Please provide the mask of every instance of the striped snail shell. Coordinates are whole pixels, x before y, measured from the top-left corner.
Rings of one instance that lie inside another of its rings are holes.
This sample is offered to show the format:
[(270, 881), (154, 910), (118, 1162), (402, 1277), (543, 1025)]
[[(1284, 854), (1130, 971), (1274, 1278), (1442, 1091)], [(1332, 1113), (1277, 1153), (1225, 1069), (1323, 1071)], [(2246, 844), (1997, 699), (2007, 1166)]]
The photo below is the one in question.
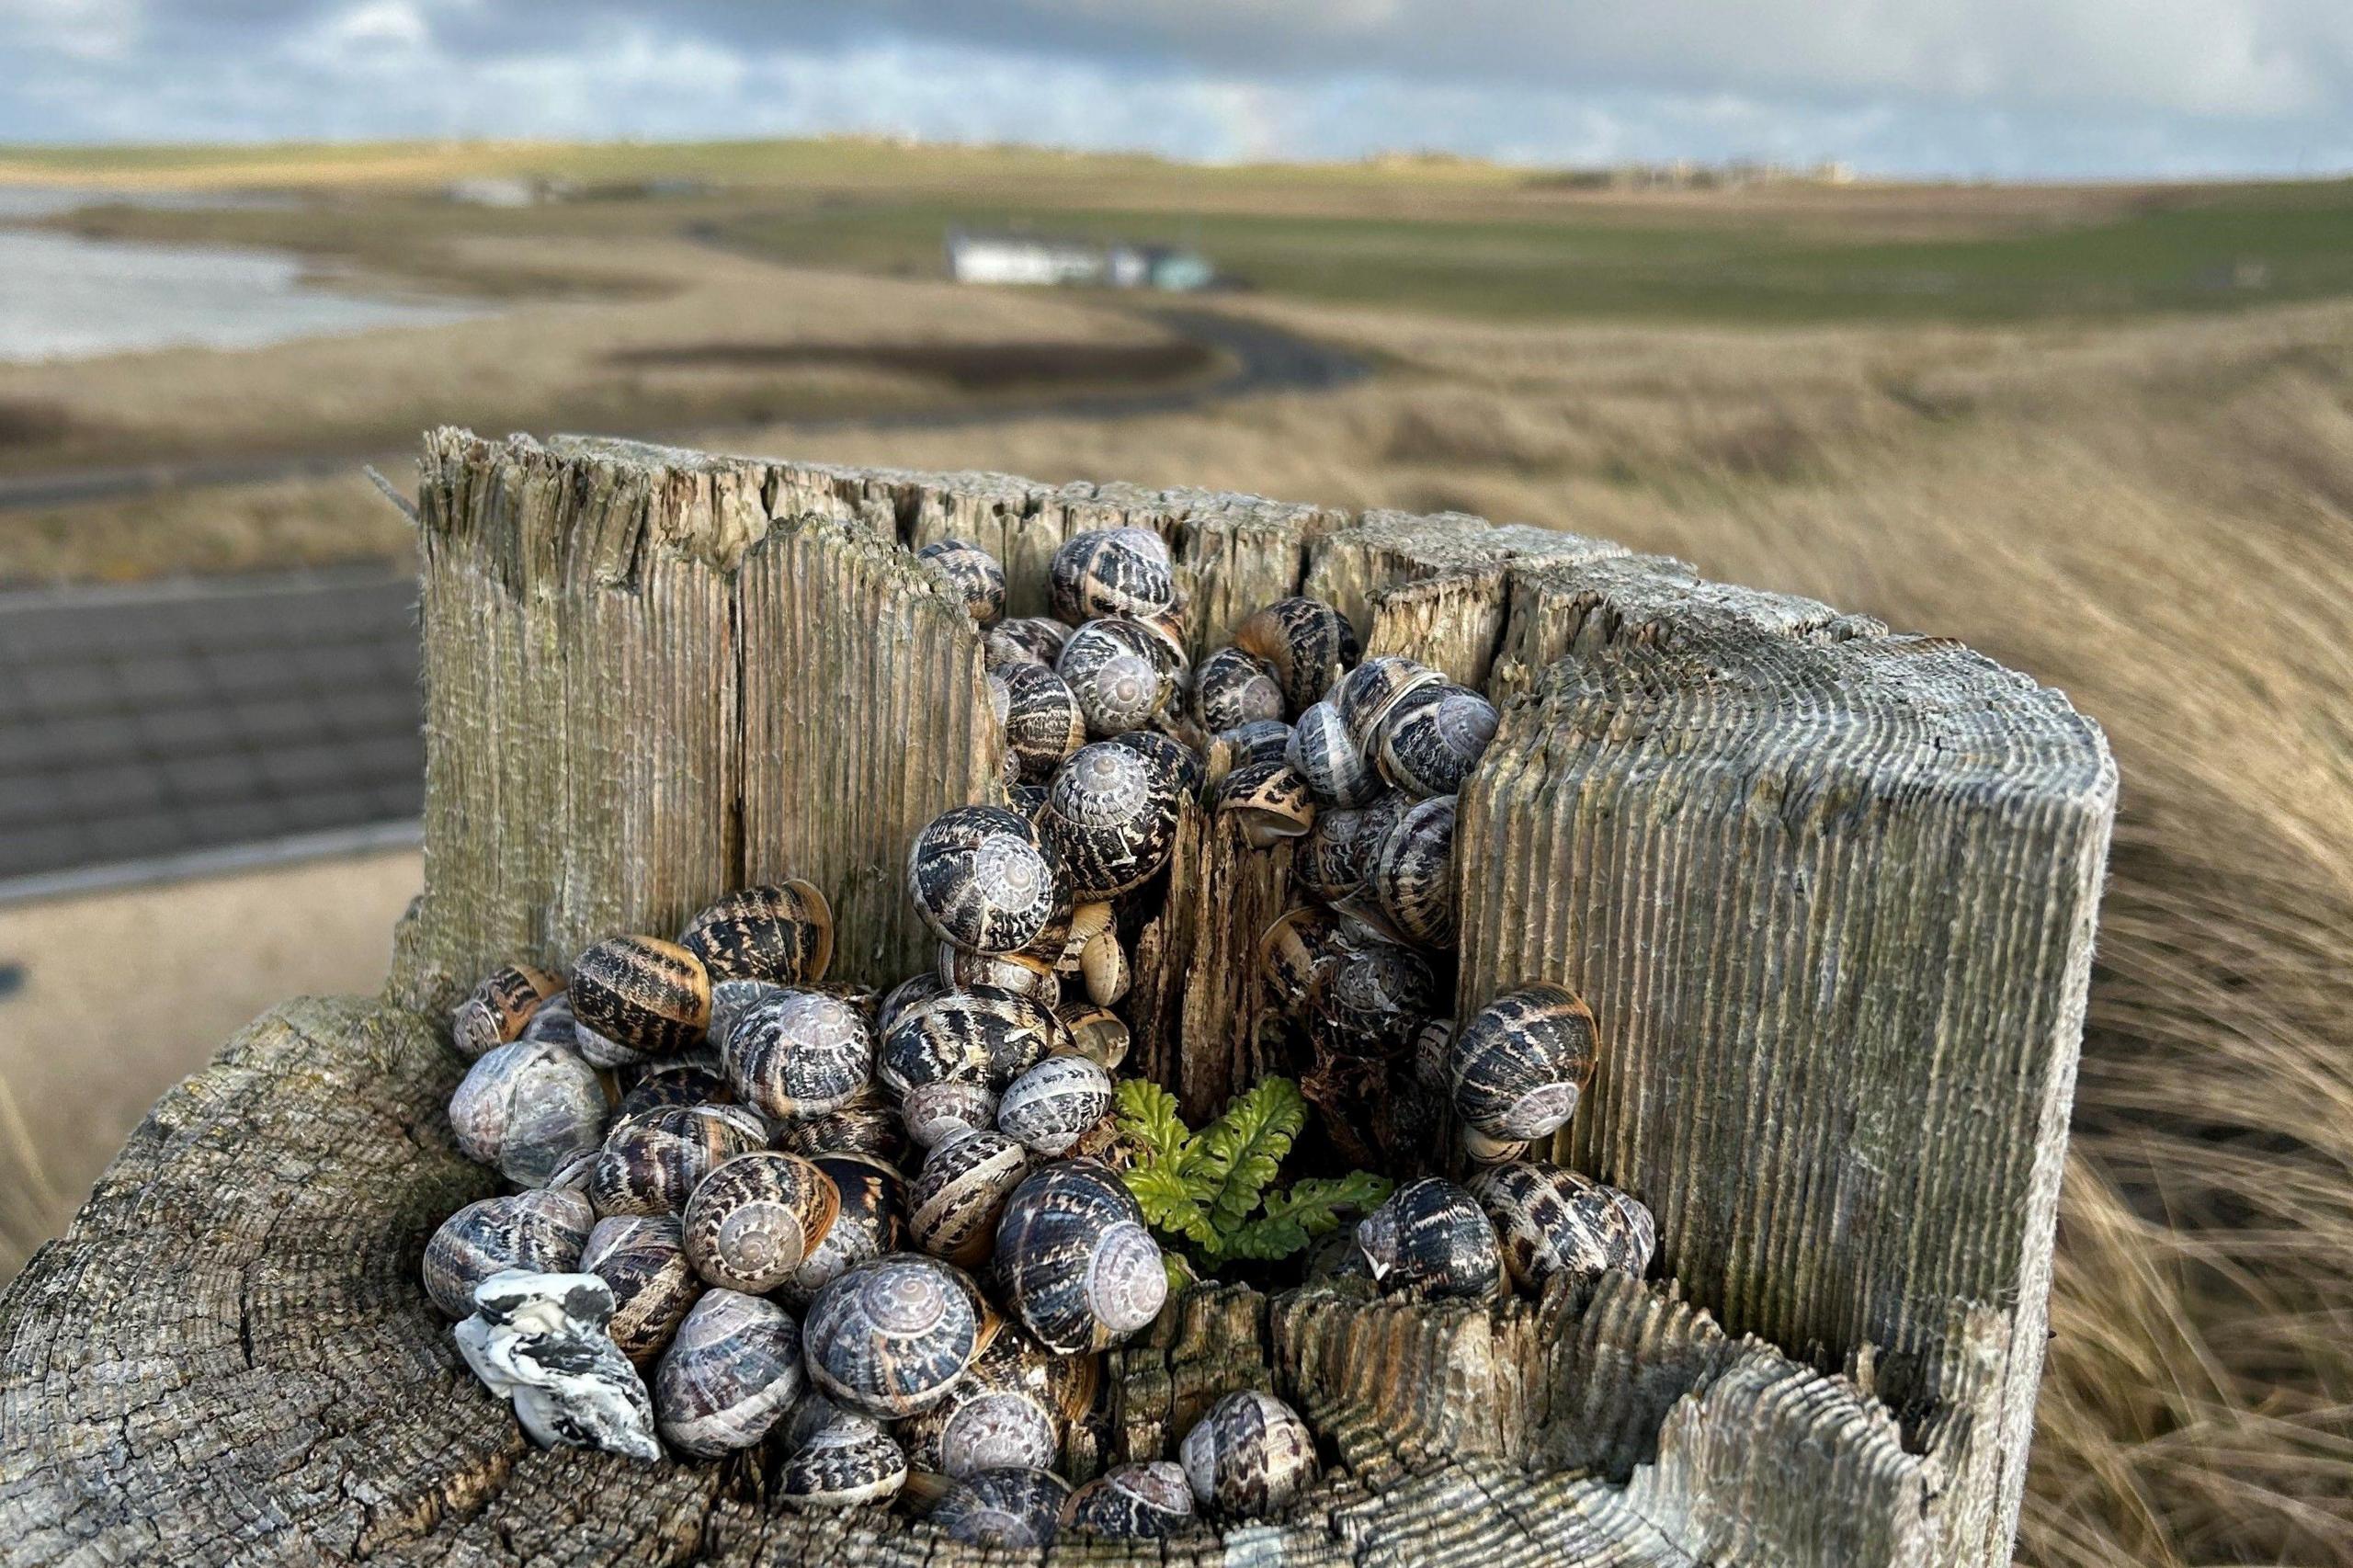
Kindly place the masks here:
[(576, 1024), (625, 1050), (656, 1057), (684, 1053), (702, 1039), (710, 1017), (710, 978), (700, 960), (686, 949), (652, 937), (620, 936), (595, 945), (578, 955), (572, 971), (569, 994)]
[(1209, 742), (1204, 766), (1204, 781), (1212, 790), (1222, 788), (1227, 778), (1239, 769), (1261, 763), (1278, 763), (1287, 760), (1292, 727), (1279, 721), (1257, 719), (1215, 733)]
[(688, 1058), (652, 1063), (633, 1080), (614, 1112), (615, 1122), (663, 1108), (732, 1101), (733, 1091), (718, 1065)]
[(974, 1473), (949, 1487), (927, 1517), (958, 1543), (1036, 1551), (1051, 1545), (1058, 1531), (1062, 1510), (1072, 1494), (1069, 1483), (1042, 1467), (993, 1469)]
[(1002, 665), (991, 670), (987, 676), (997, 709), (1006, 753), (1016, 763), (1016, 781), (1044, 782), (1063, 760), (1086, 742), (1086, 723), (1076, 695), (1056, 670), (1043, 665), (1023, 663)]
[(1074, 625), (1104, 616), (1147, 616), (1169, 608), (1178, 597), (1168, 547), (1155, 532), (1136, 527), (1074, 534), (1055, 551), (1049, 567), (1049, 598), (1054, 616)]
[(1051, 1468), (1068, 1424), (1082, 1417), (1092, 1405), (1100, 1371), (1096, 1357), (1058, 1357), (1016, 1328), (1002, 1331), (940, 1403), (903, 1421), (897, 1432), (915, 1468), (955, 1477), (1003, 1467)]
[(567, 993), (559, 992), (544, 1000), (523, 1026), (517, 1039), (546, 1041), (576, 1049), (578, 1030)]
[(1494, 738), (1499, 723), (1498, 710), (1479, 693), (1449, 683), (1424, 686), (1399, 698), (1381, 725), (1378, 760), (1381, 773), (1398, 788), (1418, 797), (1452, 796), (1460, 791)]
[(1406, 811), (1374, 850), (1368, 884), (1387, 925), (1406, 940), (1426, 948), (1449, 950), (1455, 945), (1457, 931), (1453, 854), (1457, 812), (1457, 798), (1449, 795), (1419, 801)]
[(1252, 848), (1267, 849), (1285, 840), (1303, 836), (1313, 826), (1317, 808), (1301, 776), (1281, 760), (1246, 765), (1228, 774), (1218, 788), (1218, 811), (1233, 813)]
[(917, 1254), (895, 1254), (853, 1267), (820, 1290), (803, 1323), (808, 1368), (820, 1389), (844, 1408), (886, 1420), (912, 1415), (941, 1402), (986, 1346), (979, 1292), (958, 1269), (934, 1257)]
[(467, 1205), (445, 1221), (429, 1240), (423, 1254), (421, 1275), (429, 1298), (447, 1317), (461, 1321), (475, 1312), (474, 1288), (494, 1275), (512, 1268), (532, 1273), (568, 1273), (574, 1270), (595, 1217), (586, 1199), (575, 1190), (537, 1188), (492, 1198)]
[(1349, 671), (1328, 697), (1349, 736), (1367, 756), (1378, 756), (1381, 724), (1398, 702), (1410, 692), (1442, 682), (1440, 673), (1403, 655), (1384, 654), (1368, 658)]
[(869, 1153), (822, 1153), (810, 1160), (833, 1184), (839, 1196), (839, 1210), (823, 1238), (773, 1293), (788, 1306), (804, 1312), (819, 1290), (852, 1267), (897, 1250), (903, 1238), (907, 1183), (895, 1166)]
[(1185, 1471), (1176, 1462), (1158, 1460), (1116, 1466), (1076, 1490), (1065, 1505), (1063, 1524), (1066, 1530), (1116, 1540), (1160, 1539), (1178, 1532), (1191, 1526), (1196, 1517), (1193, 1494)]
[(1058, 972), (1066, 976), (1082, 974), (1084, 957), (1088, 944), (1114, 926), (1117, 915), (1113, 904), (1106, 900), (1077, 904), (1054, 961)]
[(830, 1179), (808, 1160), (780, 1152), (755, 1149), (715, 1166), (689, 1197), (683, 1217), (684, 1244), (690, 1261), (709, 1283), (750, 1293), (764, 1293), (782, 1284), (823, 1239), (838, 1213), (840, 1197)]
[(783, 1122), (830, 1112), (847, 1103), (871, 1078), (876, 1050), (875, 1037), (863, 1014), (842, 999), (819, 993), (791, 990), (767, 1000), (744, 1016), (725, 1041), (723, 1056), (727, 1076), (738, 1098), (773, 1121)]
[(781, 1463), (777, 1473), (778, 1496), (794, 1507), (845, 1508), (886, 1502), (898, 1494), (908, 1475), (904, 1451), (876, 1420), (845, 1410), (819, 1427)]
[(1348, 956), (1337, 917), (1321, 909), (1302, 906), (1278, 918), (1260, 937), (1257, 955), (1260, 973), (1273, 992), (1283, 1013), (1298, 1018), (1320, 996), (1333, 975)]
[(968, 991), (950, 992), (905, 1017), (883, 1038), (877, 1058), (877, 1076), (885, 1087), (903, 1097), (919, 1085), (945, 1082), (972, 1082), (986, 1085), (993, 1095), (1047, 1055), (1060, 1042), (1061, 1028), (1051, 1010), (1031, 997), (995, 988), (977, 987)]
[(864, 1153), (893, 1165), (907, 1144), (906, 1133), (898, 1113), (880, 1085), (870, 1084), (843, 1106), (831, 1112), (789, 1124), (782, 1134), (781, 1147), (809, 1158), (833, 1153)]
[(1006, 1306), (1037, 1340), (1065, 1355), (1105, 1349), (1128, 1338), (1154, 1320), (1166, 1298), (1167, 1281), (1160, 1250), (1142, 1222), (1142, 1212), (1111, 1167), (1093, 1158), (1075, 1158), (1047, 1165), (1027, 1177), (1010, 1197), (997, 1231), (994, 1269)]
[(909, 889), (918, 915), (938, 937), (974, 952), (1015, 952), (1034, 941), (1054, 913), (1059, 899), (1053, 869), (1040, 847), (1038, 834), (1020, 814), (1002, 806), (975, 805), (952, 808), (931, 820), (915, 836), (909, 858)]
[(1325, 700), (1311, 704), (1302, 713), (1289, 738), (1286, 758), (1306, 782), (1312, 795), (1325, 807), (1358, 807), (1369, 803), (1384, 787), (1371, 761), (1348, 731), (1336, 706)]
[(1126, 1022), (1108, 1008), (1072, 1000), (1057, 1010), (1057, 1016), (1068, 1032), (1075, 1053), (1094, 1062), (1108, 1072), (1116, 1071), (1124, 1061), (1132, 1040)]
[(1135, 750), (1116, 744), (1099, 743), (1081, 748), (1055, 774), (1040, 820), (1040, 835), (1059, 859), (1067, 893), (1076, 903), (1102, 902), (1142, 884), (1165, 867), (1173, 849), (1181, 802), (1175, 780), (1165, 767)]
[(1080, 627), (1063, 647), (1054, 669), (1079, 706), (1088, 734), (1100, 738), (1144, 728), (1167, 703), (1173, 694), (1155, 636), (1128, 620), (1095, 619)]
[(1006, 1199), (1029, 1169), (1029, 1153), (1019, 1141), (992, 1129), (967, 1131), (931, 1149), (908, 1192), (908, 1231), (918, 1248), (970, 1270), (987, 1258)]
[(1007, 784), (1006, 789), (1008, 809), (1014, 810), (1034, 827), (1046, 801), (1048, 791), (1045, 785), (1021, 782)]
[(1469, 1187), (1496, 1229), (1505, 1266), (1515, 1286), (1538, 1294), (1556, 1274), (1580, 1280), (1614, 1268), (1639, 1278), (1647, 1270), (1656, 1242), (1655, 1221), (1648, 1208), (1632, 1196), (1564, 1167), (1540, 1161), (1494, 1165), (1473, 1176)]
[(1591, 1012), (1578, 997), (1559, 986), (1537, 983), (1495, 998), (1465, 1023), (1456, 1036), (1448, 1061), (1454, 1110), (1467, 1127), (1494, 1140), (1527, 1140), (1548, 1136), (1570, 1121), (1597, 1062), (1597, 1033)]
[(1205, 781), (1205, 762), (1199, 751), (1185, 742), (1157, 730), (1134, 730), (1109, 737), (1109, 743), (1138, 753), (1159, 764), (1181, 797), (1189, 799), (1198, 795)]
[(1358, 893), (1367, 881), (1376, 846), (1365, 830), (1368, 816), (1364, 810), (1324, 806), (1319, 810), (1314, 824), (1294, 852), (1292, 874), (1304, 891), (1325, 903), (1336, 903)]
[(714, 1166), (766, 1142), (766, 1131), (752, 1113), (737, 1106), (708, 1105), (656, 1108), (614, 1123), (591, 1173), (586, 1190), (598, 1216), (679, 1214), (693, 1192)]
[(598, 1221), (589, 1233), (578, 1266), (580, 1271), (597, 1275), (610, 1288), (616, 1307), (607, 1332), (624, 1355), (641, 1366), (658, 1356), (705, 1289), (684, 1253), (680, 1223), (673, 1217), (618, 1216)]
[(1005, 571), (995, 558), (974, 543), (949, 537), (923, 547), (915, 555), (946, 578), (976, 624), (985, 628), (1001, 619), (1006, 608), (1006, 585)]
[(834, 915), (822, 892), (810, 882), (796, 879), (776, 884), (749, 887), (728, 894), (698, 914), (688, 925), (679, 942), (701, 960), (712, 981), (761, 980), (786, 985), (801, 985), (822, 980), (831, 963), (835, 935)]
[(883, 995), (879, 1007), (876, 1021), (878, 1032), (886, 1035), (902, 1020), (919, 1008), (955, 988), (935, 971), (926, 970), (909, 976)]
[(517, 1040), (534, 1015), (550, 1000), (564, 992), (563, 979), (529, 965), (516, 964), (503, 966), (484, 978), (453, 1013), (452, 1037), (460, 1051), (470, 1059), (478, 1058), (494, 1047)]
[(984, 662), (993, 668), (1010, 664), (1036, 664), (1051, 667), (1074, 630), (1072, 626), (1051, 617), (1023, 617), (1005, 619), (989, 628), (983, 641)]
[(913, 1145), (929, 1152), (973, 1131), (994, 1128), (999, 1097), (983, 1082), (951, 1080), (914, 1085), (906, 1093), (899, 1109)]
[(1392, 1056), (1408, 1047), (1423, 1024), (1438, 1010), (1441, 994), (1429, 960), (1401, 944), (1372, 938), (1358, 942), (1332, 970), (1316, 1004), (1316, 1012), (1330, 1044), (1343, 1054), (1360, 1056)]
[(999, 955), (971, 954), (950, 943), (940, 944), (937, 969), (952, 990), (984, 988), (1026, 994), (1050, 1009), (1060, 1001), (1061, 983), (1051, 961), (1029, 952)]
[(1388, 1290), (1414, 1290), (1431, 1297), (1488, 1298), (1497, 1293), (1502, 1278), (1502, 1260), (1495, 1229), (1477, 1199), (1467, 1189), (1444, 1178), (1429, 1177), (1402, 1185), (1382, 1206), (1358, 1223), (1356, 1238), (1375, 1278)]
[(1295, 597), (1275, 601), (1246, 619), (1233, 632), (1233, 644), (1268, 664), (1280, 686), (1290, 713), (1302, 712), (1318, 699), (1358, 661), (1360, 647), (1353, 627), (1333, 606), (1313, 598)]
[(575, 1155), (595, 1151), (603, 1142), (608, 1106), (595, 1070), (572, 1051), (550, 1042), (519, 1040), (494, 1047), (474, 1062), (448, 1103), (450, 1124), (460, 1148), (472, 1160), (497, 1169), (518, 1187), (543, 1185), (555, 1169)]
[(998, 1108), (997, 1127), (1036, 1154), (1053, 1157), (1065, 1153), (1110, 1111), (1114, 1086), (1108, 1071), (1085, 1055), (1051, 1056), (1016, 1080), (1006, 1090)]
[(1264, 1517), (1279, 1512), (1315, 1479), (1317, 1465), (1313, 1437), (1301, 1417), (1283, 1401), (1257, 1390), (1232, 1392), (1218, 1400), (1184, 1437), (1179, 1452), (1185, 1474), (1198, 1504), (1231, 1519)]
[(1282, 722), (1286, 715), (1284, 694), (1269, 665), (1239, 648), (1226, 647), (1211, 653), (1193, 672), (1192, 691), (1194, 715), (1204, 729), (1216, 733), (1253, 721)]
[(756, 1445), (784, 1419), (801, 1395), (804, 1381), (800, 1326), (783, 1308), (761, 1297), (722, 1288), (707, 1290), (688, 1312), (655, 1370), (651, 1389), (660, 1435), (676, 1449), (695, 1457), (710, 1458)]

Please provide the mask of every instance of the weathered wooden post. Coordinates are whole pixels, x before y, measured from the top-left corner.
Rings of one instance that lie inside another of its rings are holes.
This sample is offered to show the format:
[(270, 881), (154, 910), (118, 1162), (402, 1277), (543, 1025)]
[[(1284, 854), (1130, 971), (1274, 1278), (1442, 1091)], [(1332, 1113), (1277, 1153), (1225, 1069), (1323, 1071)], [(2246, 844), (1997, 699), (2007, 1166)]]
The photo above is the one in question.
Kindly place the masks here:
[[(75, 1221), (0, 1299), (0, 1562), (237, 1563), (367, 1555), (416, 1562), (941, 1562), (963, 1559), (928, 1527), (879, 1512), (802, 1517), (766, 1502), (755, 1469), (536, 1450), (472, 1381), (414, 1281), (424, 1237), (495, 1179), (455, 1153), (441, 1108), (460, 1068), (437, 1021), (462, 985), (510, 956), (556, 961), (614, 929), (666, 930), (715, 892), (790, 870), (835, 891), (847, 971), (889, 980), (926, 960), (896, 886), (908, 834), (937, 809), (994, 792), (997, 748), (975, 633), (905, 548), (951, 533), (982, 542), (1015, 574), (1017, 611), (1054, 545), (1075, 529), (1124, 523), (1159, 529), (1188, 573), (1204, 647), (1259, 603), (1305, 586), (1347, 608), (1377, 648), (1413, 652), (1506, 700), (1506, 726), (1461, 799), (1462, 1001), (1540, 975), (1576, 986), (1601, 1019), (1602, 1074), (1557, 1154), (1640, 1193), (1660, 1216), (1663, 1286), (1616, 1276), (1534, 1302), (1432, 1308), (1311, 1291), (1199, 1291), (1111, 1367), (1108, 1455), (1162, 1441), (1226, 1387), (1271, 1385), (1309, 1415), (1339, 1466), (1287, 1519), (1171, 1543), (1168, 1558), (1198, 1562), (1994, 1564), (2007, 1561), (2040, 1367), (2056, 1190), (2115, 777), (2097, 731), (2060, 699), (1962, 649), (1798, 601), (1721, 586), (1597, 541), (1463, 518), (1346, 515), (1226, 495), (822, 468), (578, 441), (492, 443), (445, 431), (427, 440), (421, 498), (429, 753), (426, 893), (404, 925), (386, 996), (288, 1004), (160, 1102)], [(1248, 1070), (1247, 977), (1233, 971), (1273, 874), (1203, 827), (1175, 870), (1144, 985), (1139, 1061), (1198, 1097)], [(1115, 1544), (1063, 1542), (1053, 1561), (1128, 1561)]]

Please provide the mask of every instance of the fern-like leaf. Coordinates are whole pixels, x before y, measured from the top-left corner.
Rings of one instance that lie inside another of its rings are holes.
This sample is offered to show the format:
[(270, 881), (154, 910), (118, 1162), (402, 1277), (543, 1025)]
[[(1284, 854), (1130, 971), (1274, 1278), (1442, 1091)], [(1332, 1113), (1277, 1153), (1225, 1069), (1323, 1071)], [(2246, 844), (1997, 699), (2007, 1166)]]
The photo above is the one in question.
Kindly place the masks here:
[(1229, 1256), (1262, 1261), (1277, 1260), (1304, 1249), (1313, 1239), (1336, 1229), (1346, 1212), (1364, 1212), (1384, 1202), (1395, 1185), (1389, 1177), (1357, 1170), (1338, 1178), (1309, 1178), (1266, 1199), (1264, 1213), (1234, 1231), (1227, 1239)]
[(1306, 1104), (1296, 1085), (1287, 1078), (1270, 1076), (1231, 1102), (1223, 1115), (1196, 1137), (1184, 1174), (1196, 1202), (1205, 1209), (1216, 1230), (1230, 1236), (1243, 1227), (1279, 1173), (1279, 1165), (1306, 1120)]
[(1125, 1170), (1122, 1177), (1148, 1221), (1156, 1229), (1179, 1235), (1215, 1256), (1220, 1250), (1221, 1239), (1209, 1215), (1197, 1203), (1187, 1183), (1168, 1162), (1154, 1160)]
[(1119, 1129), (1151, 1160), (1165, 1162), (1174, 1168), (1181, 1168), (1192, 1133), (1185, 1127), (1176, 1096), (1149, 1079), (1132, 1078), (1120, 1081), (1115, 1089)]

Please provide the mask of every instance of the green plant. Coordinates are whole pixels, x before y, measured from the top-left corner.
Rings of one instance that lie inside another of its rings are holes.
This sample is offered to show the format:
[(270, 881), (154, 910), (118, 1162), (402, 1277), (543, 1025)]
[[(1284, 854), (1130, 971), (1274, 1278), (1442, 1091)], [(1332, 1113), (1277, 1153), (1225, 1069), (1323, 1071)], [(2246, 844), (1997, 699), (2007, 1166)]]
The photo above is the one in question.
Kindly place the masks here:
[[(1277, 1191), (1273, 1184), (1307, 1116), (1307, 1104), (1294, 1082), (1270, 1076), (1230, 1101), (1220, 1119), (1195, 1133), (1185, 1126), (1175, 1096), (1150, 1080), (1123, 1080), (1117, 1088), (1118, 1124), (1133, 1157), (1123, 1176), (1148, 1221), (1199, 1275), (1232, 1261), (1275, 1261), (1302, 1251), (1313, 1238), (1336, 1229), (1345, 1212), (1368, 1210), (1384, 1201), (1394, 1185), (1388, 1177), (1359, 1170), (1338, 1177), (1301, 1179)], [(1181, 1273), (1172, 1261), (1172, 1284)]]

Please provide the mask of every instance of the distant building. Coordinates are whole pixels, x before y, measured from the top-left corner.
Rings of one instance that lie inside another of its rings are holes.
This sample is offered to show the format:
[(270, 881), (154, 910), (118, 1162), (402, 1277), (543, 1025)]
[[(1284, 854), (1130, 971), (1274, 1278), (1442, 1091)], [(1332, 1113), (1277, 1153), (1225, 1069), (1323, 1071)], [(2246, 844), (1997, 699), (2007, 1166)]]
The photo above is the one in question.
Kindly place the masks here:
[(458, 204), (506, 209), (527, 208), (545, 202), (569, 199), (579, 194), (579, 187), (572, 181), (559, 177), (523, 176), (468, 176), (451, 182), (442, 190), (445, 199)]
[(1117, 243), (1107, 244), (1022, 234), (990, 234), (951, 231), (947, 239), (949, 274), (960, 283), (1027, 286), (1086, 285), (1188, 291), (1203, 288), (1214, 281), (1214, 270), (1203, 256), (1184, 248)]

